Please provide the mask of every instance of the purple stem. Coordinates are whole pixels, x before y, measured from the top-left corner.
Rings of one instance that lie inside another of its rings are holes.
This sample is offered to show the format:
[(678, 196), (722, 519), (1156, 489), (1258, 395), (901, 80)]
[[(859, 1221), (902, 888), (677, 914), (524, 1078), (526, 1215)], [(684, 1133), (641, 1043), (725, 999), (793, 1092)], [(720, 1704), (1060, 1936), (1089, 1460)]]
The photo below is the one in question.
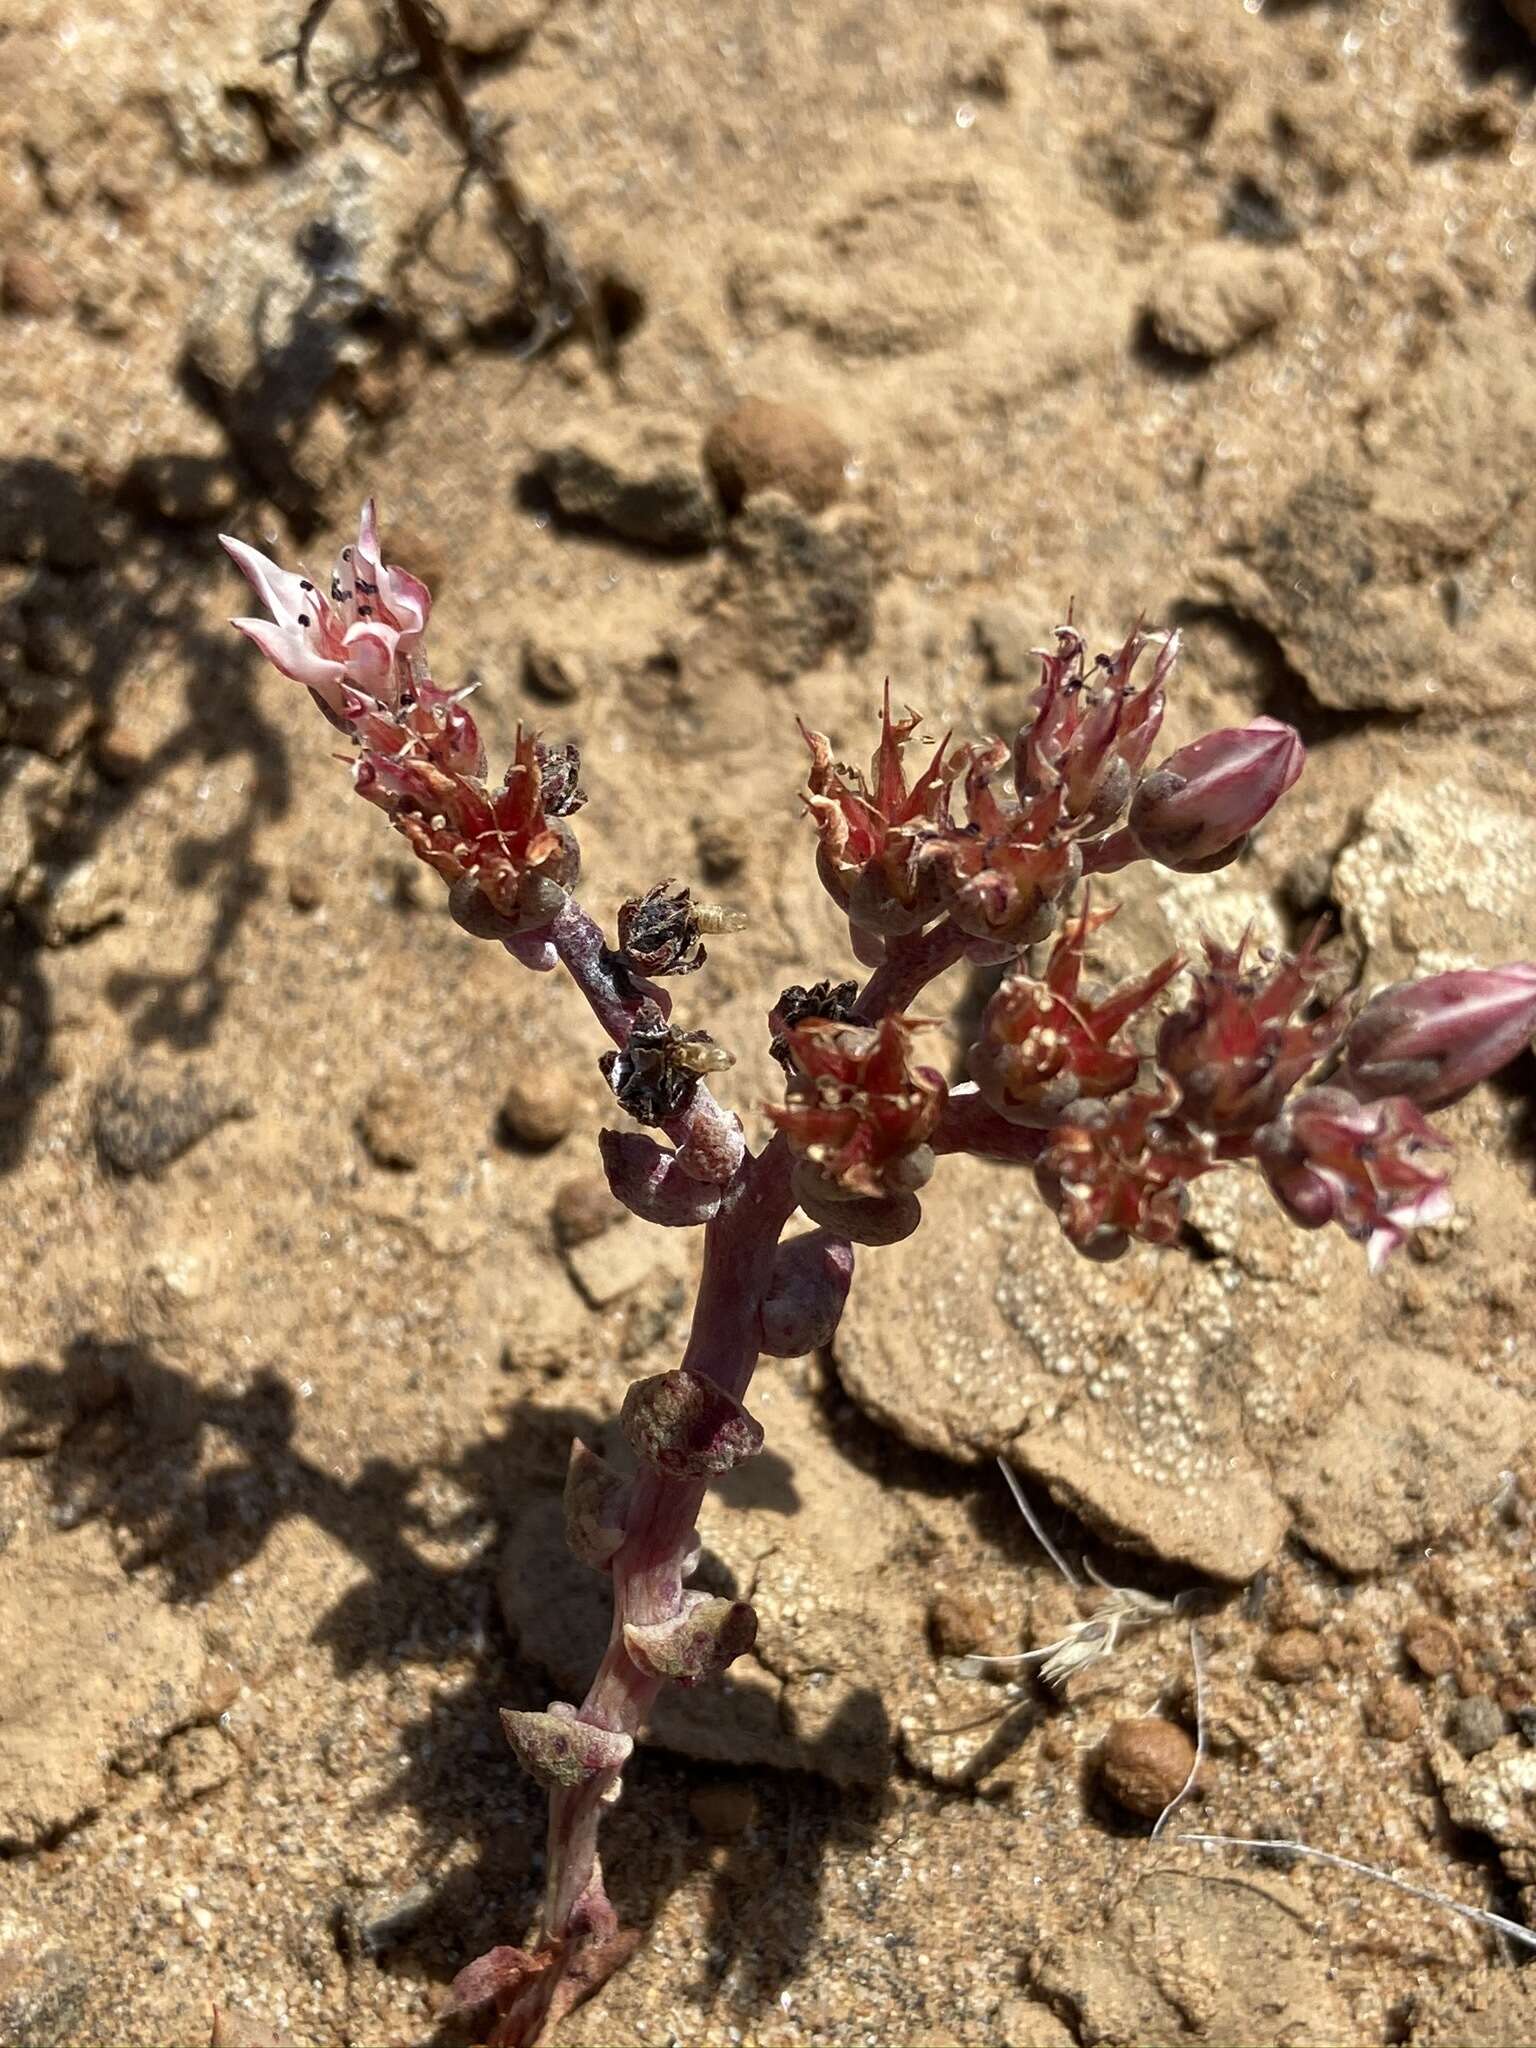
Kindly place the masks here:
[(889, 1013), (904, 1011), (927, 984), (962, 958), (971, 942), (969, 936), (947, 919), (925, 931), (889, 941), (885, 961), (875, 971), (858, 999), (855, 1015), (868, 1024)]
[[(743, 1401), (759, 1357), (762, 1308), (773, 1282), (778, 1241), (795, 1208), (791, 1152), (780, 1134), (758, 1155), (741, 1152), (705, 1229), (703, 1269), (682, 1365)], [(612, 1560), (613, 1614), (609, 1645), (579, 1712), (588, 1723), (637, 1737), (661, 1684), (631, 1658), (624, 1639), (625, 1624), (649, 1625), (670, 1619), (682, 1609), (685, 1573), (707, 1480), (672, 1477), (643, 1465), (629, 1494), (623, 1539)], [(608, 1914), (597, 1854), (603, 1798), (618, 1774), (613, 1772), (551, 1793), (546, 1894), (536, 1951), (557, 1950), (553, 1965), (526, 1981), (494, 2035), (501, 2048), (520, 2048), (538, 2038), (566, 1968), (598, 1901)], [(549, 938), (609, 1037), (624, 1044), (638, 1000), (619, 975), (597, 925), (571, 901), (550, 928)], [(932, 978), (964, 955), (967, 937), (948, 923), (893, 944), (861, 995), (857, 1014), (870, 1021), (910, 1002)], [(1005, 1123), (968, 1089), (952, 1095), (935, 1142), (940, 1151), (974, 1150), (1005, 1159), (1033, 1159), (1042, 1134)], [(740, 1128), (700, 1083), (690, 1113)]]
[(972, 1084), (964, 1084), (950, 1092), (931, 1144), (937, 1154), (964, 1152), (1003, 1162), (1030, 1163), (1038, 1158), (1049, 1133), (1042, 1129), (1010, 1122), (988, 1106)]

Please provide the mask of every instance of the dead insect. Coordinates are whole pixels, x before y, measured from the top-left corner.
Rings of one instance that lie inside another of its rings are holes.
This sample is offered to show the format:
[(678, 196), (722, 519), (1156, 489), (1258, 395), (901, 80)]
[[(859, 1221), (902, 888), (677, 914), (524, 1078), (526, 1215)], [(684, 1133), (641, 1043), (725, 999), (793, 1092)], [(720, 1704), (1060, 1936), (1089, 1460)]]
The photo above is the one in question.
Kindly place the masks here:
[(737, 931), (747, 923), (745, 912), (723, 906), (694, 904), (688, 887), (678, 889), (669, 878), (653, 886), (643, 897), (626, 900), (618, 912), (619, 953), (627, 967), (644, 976), (682, 975), (703, 967), (707, 957), (702, 935)]
[(703, 1031), (684, 1032), (668, 1023), (655, 1001), (646, 1000), (637, 1009), (625, 1049), (604, 1054), (599, 1063), (620, 1107), (640, 1123), (659, 1125), (685, 1108), (702, 1075), (734, 1065), (734, 1056)]

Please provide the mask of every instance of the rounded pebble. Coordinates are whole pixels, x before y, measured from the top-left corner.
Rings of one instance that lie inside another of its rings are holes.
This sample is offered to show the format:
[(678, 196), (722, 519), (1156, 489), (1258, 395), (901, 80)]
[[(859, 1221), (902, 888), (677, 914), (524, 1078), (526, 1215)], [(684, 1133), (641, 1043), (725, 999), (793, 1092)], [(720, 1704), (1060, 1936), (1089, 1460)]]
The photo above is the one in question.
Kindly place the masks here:
[(572, 1130), (578, 1107), (575, 1089), (563, 1068), (553, 1067), (547, 1069), (535, 1068), (518, 1076), (509, 1085), (500, 1104), (499, 1121), (503, 1134), (513, 1142), (534, 1149), (546, 1149), (559, 1143)]
[(1492, 1698), (1480, 1694), (1458, 1701), (1448, 1717), (1446, 1733), (1453, 1746), (1464, 1756), (1469, 1758), (1481, 1754), (1495, 1745), (1507, 1731), (1504, 1714)]
[(1101, 1772), (1105, 1787), (1118, 1804), (1142, 1818), (1155, 1820), (1183, 1788), (1195, 1759), (1195, 1746), (1188, 1734), (1175, 1723), (1156, 1717), (1119, 1720), (1111, 1727), (1102, 1751)]
[(590, 1173), (573, 1177), (562, 1184), (554, 1197), (551, 1214), (555, 1234), (561, 1246), (570, 1247), (591, 1241), (615, 1225), (628, 1213), (611, 1193), (602, 1174)]
[(992, 1600), (968, 1591), (945, 1590), (936, 1594), (930, 1602), (927, 1616), (930, 1641), (937, 1656), (959, 1657), (978, 1652), (985, 1654), (1005, 1653), (1011, 1645), (999, 1641), (999, 1615)]
[(1366, 1698), (1362, 1710), (1367, 1733), (1387, 1741), (1400, 1742), (1409, 1739), (1419, 1726), (1421, 1717), (1418, 1697), (1411, 1687), (1401, 1679), (1393, 1678), (1380, 1682)]
[(1418, 1616), (1405, 1627), (1402, 1638), (1402, 1648), (1408, 1659), (1424, 1674), (1431, 1677), (1443, 1676), (1454, 1668), (1459, 1658), (1460, 1646), (1455, 1630), (1447, 1623), (1431, 1616)]
[(1260, 1651), (1258, 1662), (1261, 1674), (1284, 1684), (1302, 1683), (1314, 1677), (1324, 1664), (1324, 1646), (1316, 1634), (1304, 1628), (1289, 1628), (1269, 1638)]
[(783, 491), (805, 511), (819, 513), (841, 496), (849, 450), (831, 428), (811, 409), (749, 396), (712, 424), (704, 441), (704, 461), (726, 506), (733, 512), (755, 493), (771, 489)]
[(401, 1075), (384, 1079), (369, 1092), (359, 1119), (359, 1132), (370, 1157), (378, 1165), (395, 1170), (410, 1170), (419, 1166), (430, 1145), (436, 1117), (423, 1089), (408, 1076)]
[(31, 250), (19, 249), (8, 253), (0, 266), (0, 303), (7, 312), (25, 317), (48, 318), (63, 310), (66, 296), (53, 271), (44, 259)]
[(728, 816), (700, 822), (696, 827), (696, 842), (702, 871), (708, 881), (718, 883), (734, 879), (746, 865), (750, 839), (750, 825), (745, 817)]

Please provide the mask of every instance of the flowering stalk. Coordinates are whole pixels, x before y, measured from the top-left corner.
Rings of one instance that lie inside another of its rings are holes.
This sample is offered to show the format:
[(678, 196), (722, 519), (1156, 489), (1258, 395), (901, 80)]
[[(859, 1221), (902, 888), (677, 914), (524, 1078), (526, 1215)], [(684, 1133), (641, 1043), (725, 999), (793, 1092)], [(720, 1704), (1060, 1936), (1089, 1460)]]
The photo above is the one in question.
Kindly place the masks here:
[[(569, 1547), (613, 1588), (609, 1645), (583, 1701), (502, 1716), (514, 1754), (549, 1793), (547, 1884), (540, 1919), (522, 1945), (498, 1947), (459, 1973), (451, 2002), (480, 2019), (490, 2048), (522, 2048), (625, 1961), (639, 1935), (621, 1928), (602, 1881), (598, 1831), (662, 1685), (706, 1683), (754, 1644), (751, 1606), (691, 1589), (699, 1511), (709, 1482), (762, 1448), (763, 1432), (745, 1405), (759, 1356), (798, 1356), (832, 1341), (854, 1272), (854, 1244), (901, 1241), (920, 1226), (922, 1190), (956, 1151), (1028, 1168), (1071, 1243), (1094, 1259), (1181, 1240), (1189, 1183), (1235, 1164), (1259, 1171), (1285, 1213), (1307, 1229), (1334, 1222), (1369, 1245), (1372, 1264), (1449, 1206), (1441, 1136), (1424, 1115), (1517, 1055), (1536, 1028), (1536, 965), (1442, 976), (1381, 994), (1356, 1017), (1321, 993), (1326, 970), (1315, 937), (1289, 958), (1208, 943), (1186, 1000), (1143, 1031), (1140, 1021), (1185, 969), (1175, 956), (1113, 991), (1090, 982), (1090, 942), (1111, 911), (1067, 903), (1078, 878), (1146, 859), (1191, 872), (1229, 861), (1302, 770), (1301, 740), (1268, 718), (1196, 741), (1147, 773), (1179, 642), (1140, 631), (1090, 663), (1075, 627), (1060, 628), (1021, 732), (952, 750), (946, 735), (909, 778), (905, 754), (920, 721), (893, 718), (888, 688), (869, 775), (836, 765), (828, 740), (806, 732), (820, 872), (870, 977), (786, 988), (767, 1010), (771, 1046), (787, 1078), (760, 1151), (709, 1084), (733, 1062), (707, 1030), (679, 1025), (664, 981), (704, 966), (704, 940), (741, 922), (665, 880), (622, 906), (614, 944), (575, 899), (581, 857), (570, 819), (583, 803), (577, 752), (518, 729), (512, 764), (497, 787), (463, 698), (432, 681), (423, 644), (431, 600), (420, 580), (384, 562), (371, 504), (325, 591), (234, 540), (225, 544), (272, 616), (234, 622), (355, 745), (354, 784), (447, 884), (449, 909), (462, 929), (535, 971), (566, 970), (610, 1045), (599, 1064), (632, 1128), (602, 1133), (601, 1154), (612, 1192), (646, 1222), (703, 1231), (702, 1272), (680, 1364), (630, 1385), (620, 1419), (634, 1470), (622, 1471), (574, 1444), (564, 1499)], [(966, 1058), (973, 1081), (954, 1087), (923, 1055), (924, 1025), (912, 1009), (939, 974), (964, 959), (1007, 969)], [(1030, 953), (1062, 926), (1042, 969)], [(814, 1227), (783, 1236), (798, 1208)]]

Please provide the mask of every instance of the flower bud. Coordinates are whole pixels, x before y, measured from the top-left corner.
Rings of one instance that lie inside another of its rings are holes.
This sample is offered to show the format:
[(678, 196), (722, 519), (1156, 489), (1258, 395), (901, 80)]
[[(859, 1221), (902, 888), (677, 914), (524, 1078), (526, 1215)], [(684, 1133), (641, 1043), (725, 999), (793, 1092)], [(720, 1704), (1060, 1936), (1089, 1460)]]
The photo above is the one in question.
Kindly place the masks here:
[(763, 1350), (773, 1356), (794, 1357), (814, 1352), (830, 1343), (841, 1317), (853, 1274), (852, 1245), (842, 1234), (820, 1228), (783, 1241), (778, 1247), (760, 1315)]
[(694, 1179), (681, 1164), (677, 1153), (663, 1148), (643, 1134), (603, 1130), (599, 1137), (599, 1149), (610, 1192), (644, 1222), (667, 1227), (688, 1227), (707, 1223), (719, 1208), (722, 1187)]
[(1295, 1222), (1310, 1229), (1335, 1221), (1354, 1239), (1367, 1243), (1369, 1268), (1375, 1273), (1413, 1228), (1444, 1220), (1452, 1211), (1446, 1175), (1424, 1156), (1449, 1146), (1408, 1097), (1396, 1096), (1363, 1103), (1343, 1088), (1322, 1085), (1292, 1097), (1279, 1117), (1256, 1132), (1252, 1146), (1272, 1193)]
[(1355, 1095), (1366, 1100), (1401, 1094), (1425, 1109), (1451, 1102), (1518, 1056), (1536, 1033), (1536, 964), (1518, 963), (1501, 968), (1457, 970), (1390, 987), (1368, 1002), (1348, 1031), (1338, 1078)]
[(1263, 716), (1244, 727), (1215, 731), (1175, 752), (1139, 784), (1129, 810), (1129, 828), (1143, 852), (1165, 866), (1188, 873), (1223, 864), (1300, 776), (1306, 749), (1292, 728)]

